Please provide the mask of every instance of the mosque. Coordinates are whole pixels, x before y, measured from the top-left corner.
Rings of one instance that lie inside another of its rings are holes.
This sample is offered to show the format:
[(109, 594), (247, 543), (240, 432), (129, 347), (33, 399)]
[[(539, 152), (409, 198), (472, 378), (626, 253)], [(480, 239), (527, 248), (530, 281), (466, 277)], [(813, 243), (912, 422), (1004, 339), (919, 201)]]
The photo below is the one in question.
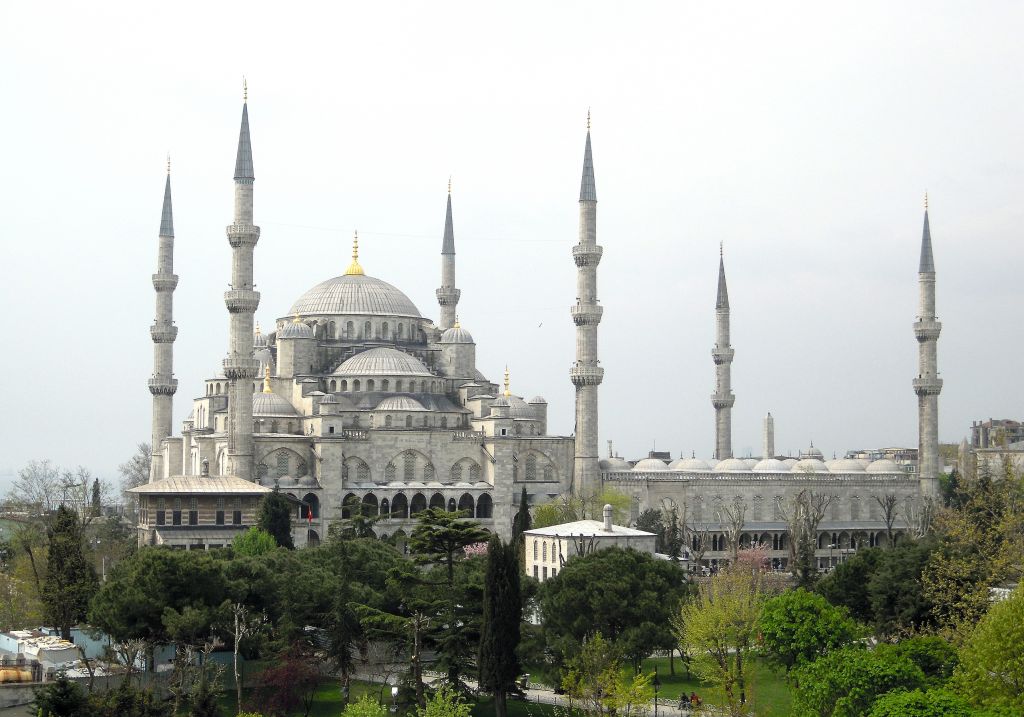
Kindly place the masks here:
[(724, 263), (720, 259), (716, 314), (714, 411), (716, 432), (715, 459), (641, 460), (634, 465), (617, 458), (599, 459), (597, 394), (604, 375), (598, 359), (597, 330), (604, 310), (598, 299), (597, 199), (589, 120), (584, 151), (578, 240), (570, 252), (577, 269), (576, 302), (569, 308), (578, 341), (568, 375), (576, 393), (575, 432), (569, 436), (550, 435), (545, 398), (515, 395), (507, 368), (500, 384), (490, 380), (476, 367), (474, 338), (458, 321), (455, 238), (450, 186), (442, 235), (438, 321), (427, 318), (399, 288), (366, 273), (359, 260), (357, 235), (347, 270), (306, 290), (265, 334), (253, 320), (261, 299), (254, 287), (254, 255), (261, 231), (253, 222), (255, 176), (246, 97), (243, 105), (234, 176), (234, 212), (226, 233), (231, 252), (231, 283), (223, 298), (230, 318), (227, 355), (192, 399), (192, 410), (177, 436), (172, 431), (172, 402), (178, 386), (173, 374), (174, 235), (169, 166), (165, 186), (155, 275), (156, 317), (150, 331), (154, 347), (154, 371), (148, 383), (153, 402), (151, 479), (133, 491), (140, 497), (139, 543), (194, 549), (221, 547), (253, 522), (259, 498), (276, 486), (294, 501), (296, 544), (315, 544), (355, 510), (380, 516), (375, 533), (403, 542), (420, 511), (432, 507), (463, 511), (502, 536), (509, 536), (523, 487), (534, 505), (564, 493), (590, 494), (608, 486), (632, 496), (634, 517), (647, 508), (681, 511), (692, 528), (710, 537), (700, 552), (706, 564), (726, 557), (726, 517), (741, 507), (742, 541), (769, 544), (776, 564), (784, 566), (789, 554), (789, 519), (797, 496), (809, 491), (828, 498), (817, 527), (820, 560), (831, 563), (845, 551), (876, 543), (887, 528), (908, 531), (935, 495), (938, 475), (936, 343), (941, 326), (935, 319), (935, 276), (926, 206), (919, 275), (921, 304), (915, 332), (920, 348), (920, 374), (914, 381), (920, 419), (919, 471), (909, 474), (890, 461), (828, 460), (813, 447), (796, 459), (781, 460), (775, 455), (771, 417), (766, 418), (762, 459), (735, 459), (731, 449), (730, 313)]

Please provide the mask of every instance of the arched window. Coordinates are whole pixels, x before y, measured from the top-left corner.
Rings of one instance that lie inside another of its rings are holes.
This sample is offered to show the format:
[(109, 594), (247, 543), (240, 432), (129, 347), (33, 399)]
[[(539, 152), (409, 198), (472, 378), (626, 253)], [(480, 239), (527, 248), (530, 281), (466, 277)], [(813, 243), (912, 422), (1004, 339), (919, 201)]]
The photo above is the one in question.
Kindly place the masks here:
[(480, 480), (480, 466), (474, 462), (470, 466), (470, 480), (474, 482)]
[(449, 512), (455, 512), (457, 509), (457, 504), (454, 497), (449, 498), (446, 510)]
[(545, 540), (542, 544), (542, 561), (547, 563), (548, 557), (548, 545)]
[(276, 456), (276, 470), (275, 477), (280, 478), (288, 475), (289, 469), (289, 457), (286, 451), (281, 451)]
[(427, 506), (426, 499), (422, 493), (415, 493), (412, 499), (410, 509), (410, 516), (415, 517), (425, 510)]
[(537, 480), (537, 461), (536, 456), (532, 454), (526, 457), (525, 478), (528, 481), (533, 481)]
[(456, 462), (451, 468), (450, 474), (452, 483), (456, 483), (462, 481), (463, 477), (463, 467), (461, 462)]
[(436, 392), (436, 383), (435, 381), (431, 381), (430, 387), (431, 393)]
[(442, 429), (447, 428), (447, 416), (442, 416), (440, 419), (440, 426)]
[(336, 338), (336, 325), (334, 321), (330, 321), (328, 324), (328, 337), (332, 339)]
[(397, 336), (400, 340), (404, 338), (404, 324), (400, 323), (399, 322), (397, 332)]
[(356, 379), (353, 382), (353, 391), (358, 392), (361, 390), (361, 384), (360, 380)]
[(320, 504), (319, 499), (314, 493), (310, 493), (304, 496), (303, 501), (308, 507), (304, 507), (304, 512), (301, 518), (308, 518), (311, 512), (313, 519), (320, 519)]
[(388, 379), (383, 379), (382, 382), (381, 390), (385, 392), (389, 391), (390, 389), (390, 383)]
[(861, 502), (859, 496), (854, 495), (851, 499), (850, 504), (850, 516), (851, 520), (859, 520), (861, 513)]
[(340, 383), (340, 390), (344, 392), (348, 392), (348, 384), (347, 380), (342, 379)]
[(257, 467), (257, 477), (259, 482), (262, 483), (267, 476), (269, 472), (269, 468), (266, 463), (260, 462)]
[(218, 384), (215, 384), (215, 394), (218, 395), (221, 393), (221, 386), (218, 382)]
[(343, 500), (342, 505), (342, 518), (347, 519), (351, 518), (351, 507), (358, 499), (356, 495), (352, 493), (348, 493)]
[(427, 384), (425, 380), (422, 380), (420, 386), (420, 392), (423, 393), (427, 393)]
[(402, 380), (400, 379), (396, 379), (396, 384), (395, 391), (398, 392), (402, 392)]
[(329, 385), (329, 389), (332, 393), (337, 391), (337, 384), (336, 380), (332, 379)]
[(763, 500), (761, 496), (754, 496), (751, 514), (751, 520), (756, 521), (761, 521), (763, 518)]
[(392, 416), (390, 415), (386, 415), (385, 418), (385, 427), (389, 428), (392, 427)]
[(428, 424), (428, 419), (427, 415), (423, 415), (421, 418), (421, 425), (425, 428)]
[(415, 480), (415, 473), (416, 455), (412, 451), (408, 451), (403, 454), (403, 478), (405, 482), (411, 482)]
[(385, 469), (385, 481), (389, 483), (396, 480), (396, 468), (394, 462), (390, 462)]
[(445, 510), (445, 500), (443, 495), (439, 493), (434, 493), (431, 497), (429, 504), (429, 508), (434, 508), (442, 510)]
[(535, 561), (538, 560), (538, 542), (535, 538), (533, 541), (533, 558)]
[(473, 496), (465, 492), (460, 498), (458, 504), (458, 510), (469, 517), (473, 517), (475, 513)]
[(424, 482), (435, 481), (435, 472), (433, 464), (428, 462), (424, 466), (423, 474), (423, 478)]
[(478, 498), (477, 505), (477, 518), (491, 518), (492, 514), (493, 504), (490, 495), (485, 493)]
[(393, 517), (403, 519), (409, 518), (409, 508), (407, 499), (404, 494), (399, 493), (393, 497), (391, 508)]
[(381, 327), (382, 337), (386, 339), (388, 336), (389, 325), (388, 322), (382, 322)]
[(364, 333), (363, 338), (367, 339), (372, 338), (372, 326), (370, 321), (365, 321), (363, 329)]
[(370, 493), (364, 496), (362, 500), (363, 511), (365, 515), (375, 516), (379, 513), (377, 497), (374, 494)]
[(405, 424), (407, 428), (412, 428), (413, 426), (413, 420), (411, 415), (407, 415), (405, 419)]
[(345, 338), (349, 339), (354, 338), (353, 334), (354, 332), (353, 321), (347, 321), (345, 328)]
[(543, 477), (544, 481), (550, 482), (554, 480), (554, 474), (553, 467), (549, 464), (544, 467), (543, 472)]
[(375, 383), (373, 379), (368, 379), (367, 384), (367, 391), (374, 391), (375, 389)]
[(390, 514), (391, 512), (389, 502), (387, 498), (382, 498), (380, 502), (380, 514), (387, 517), (391, 517)]

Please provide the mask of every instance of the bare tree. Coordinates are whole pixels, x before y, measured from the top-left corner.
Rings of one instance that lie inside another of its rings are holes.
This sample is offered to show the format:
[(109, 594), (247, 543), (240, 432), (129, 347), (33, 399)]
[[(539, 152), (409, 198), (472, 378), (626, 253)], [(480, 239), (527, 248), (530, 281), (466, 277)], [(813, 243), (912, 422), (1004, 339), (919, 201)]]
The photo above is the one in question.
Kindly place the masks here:
[(937, 509), (936, 501), (930, 497), (923, 497), (919, 506), (909, 502), (907, 506), (908, 512), (906, 521), (915, 538), (920, 538), (924, 537), (930, 533), (932, 529), (932, 525)]
[(237, 710), (240, 715), (242, 711), (242, 684), (239, 663), (240, 643), (258, 632), (265, 622), (265, 617), (262, 613), (254, 614), (244, 605), (240, 603), (232, 603), (232, 609), (233, 625), (229, 627), (227, 631), (233, 637), (233, 669), (236, 691)]
[(716, 517), (724, 530), (728, 548), (732, 555), (733, 562), (737, 559), (740, 547), (740, 540), (745, 521), (746, 505), (741, 497), (736, 497), (731, 505), (721, 504), (717, 509)]
[(8, 502), (21, 508), (40, 514), (47, 514), (57, 509), (62, 495), (63, 476), (60, 468), (47, 459), (39, 461), (32, 460), (18, 472), (18, 477), (13, 483), (7, 495)]
[(899, 514), (898, 505), (898, 497), (893, 493), (888, 493), (880, 496), (876, 495), (872, 496), (882, 510), (883, 519), (886, 525), (887, 543), (888, 547), (892, 548), (895, 543), (894, 525)]
[(790, 535), (789, 551), (790, 569), (803, 580), (807, 580), (814, 567), (814, 552), (817, 546), (817, 534), (818, 528), (829, 508), (838, 497), (834, 495), (817, 493), (809, 489), (802, 489), (788, 500), (777, 499), (777, 506), (785, 521)]
[(126, 491), (145, 484), (149, 481), (152, 456), (151, 444), (145, 442), (137, 444), (136, 451), (128, 461), (119, 465), (118, 469), (121, 476), (121, 490), (125, 505), (134, 505), (134, 496)]
[(684, 532), (689, 538), (687, 544), (690, 549), (694, 564), (697, 568), (701, 567), (704, 556), (711, 546), (711, 532), (709, 526), (705, 524), (690, 523), (686, 528)]

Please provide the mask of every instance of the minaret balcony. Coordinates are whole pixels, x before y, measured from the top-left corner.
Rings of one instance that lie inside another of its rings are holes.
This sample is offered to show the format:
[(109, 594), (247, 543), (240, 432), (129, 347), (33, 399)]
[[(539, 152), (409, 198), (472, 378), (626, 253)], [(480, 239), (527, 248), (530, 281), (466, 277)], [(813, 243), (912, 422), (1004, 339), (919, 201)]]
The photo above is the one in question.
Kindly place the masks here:
[(571, 381), (577, 388), (585, 386), (593, 386), (600, 385), (603, 380), (604, 369), (600, 367), (596, 366), (581, 365), (577, 364), (570, 368), (570, 377)]
[(734, 358), (735, 350), (730, 347), (724, 349), (716, 347), (711, 350), (713, 360), (715, 365), (731, 364)]
[(457, 304), (461, 294), (461, 290), (453, 287), (443, 287), (436, 290), (436, 296), (440, 306), (453, 306)]
[(919, 319), (914, 325), (914, 330), (915, 336), (919, 342), (934, 341), (938, 339), (942, 327), (941, 322), (933, 319)]
[(154, 343), (174, 343), (178, 330), (176, 326), (158, 323), (150, 327), (151, 338)]
[(578, 268), (596, 266), (600, 263), (604, 249), (598, 245), (589, 245), (577, 244), (572, 247), (572, 256)]
[(226, 227), (226, 231), (230, 246), (233, 248), (248, 247), (255, 247), (260, 237), (260, 228), (254, 225), (238, 224), (233, 224)]
[(148, 388), (152, 395), (157, 396), (171, 396), (176, 393), (178, 383), (177, 379), (171, 378), (170, 379), (154, 377), (147, 380)]
[(228, 379), (250, 379), (255, 378), (259, 375), (261, 365), (259, 360), (251, 357), (235, 357), (229, 356), (223, 360), (223, 367), (225, 375)]
[(711, 394), (711, 400), (712, 404), (715, 409), (733, 408), (735, 401), (735, 395), (731, 393), (723, 395), (721, 394)]
[(936, 396), (940, 394), (943, 386), (943, 380), (936, 377), (918, 377), (913, 380), (913, 386), (915, 393), (919, 396)]
[(157, 292), (172, 291), (177, 287), (179, 277), (175, 274), (158, 273), (152, 275), (152, 283), (154, 288)]
[(591, 326), (600, 324), (603, 313), (603, 307), (595, 304), (586, 304), (578, 303), (570, 307), (571, 315), (576, 326)]
[(259, 306), (260, 298), (259, 292), (248, 290), (230, 290), (224, 293), (225, 304), (230, 313), (254, 313)]

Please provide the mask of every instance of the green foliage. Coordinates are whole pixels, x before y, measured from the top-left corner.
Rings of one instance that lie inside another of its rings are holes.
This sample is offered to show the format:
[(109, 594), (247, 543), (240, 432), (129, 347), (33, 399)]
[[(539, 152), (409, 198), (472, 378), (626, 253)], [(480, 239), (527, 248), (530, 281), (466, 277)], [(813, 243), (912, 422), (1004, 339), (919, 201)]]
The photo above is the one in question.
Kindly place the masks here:
[(585, 519), (602, 519), (603, 505), (610, 504), (613, 509), (613, 521), (617, 524), (624, 524), (628, 521), (633, 501), (630, 496), (613, 489), (609, 488), (600, 492), (586, 496), (580, 496), (570, 493), (561, 495), (551, 501), (537, 506), (534, 510), (532, 522), (534, 528), (538, 528)]
[(919, 635), (904, 639), (892, 646), (892, 650), (907, 657), (919, 667), (930, 681), (937, 684), (943, 683), (949, 679), (959, 662), (959, 656), (956, 648), (943, 638), (935, 635)]
[(910, 659), (883, 645), (871, 651), (856, 647), (849, 647), (830, 652), (817, 660), (794, 669), (790, 674), (791, 682), (795, 686), (793, 713), (794, 717), (860, 717), (868, 712), (878, 697), (893, 690), (911, 690), (924, 686), (925, 675)]
[(588, 637), (600, 632), (634, 667), (654, 649), (667, 649), (675, 644), (667, 625), (673, 608), (687, 591), (685, 575), (677, 565), (633, 550), (615, 547), (597, 551), (587, 556), (570, 558), (556, 577), (545, 582), (540, 588), (540, 609), (548, 646), (559, 663), (564, 663), (566, 657), (579, 649)]
[(636, 529), (656, 534), (656, 552), (661, 553), (665, 553), (664, 544), (665, 525), (660, 510), (649, 508), (640, 513), (634, 524)]
[(100, 484), (98, 478), (95, 478), (92, 484), (91, 491), (90, 509), (92, 517), (98, 517), (102, 513), (101, 494)]
[(61, 505), (48, 532), (47, 569), (42, 597), (48, 620), (58, 629), (64, 639), (70, 639), (70, 628), (85, 617), (91, 596), (96, 592), (98, 581), (91, 563), (85, 557), (81, 522), (74, 512)]
[(425, 706), (416, 710), (417, 717), (470, 717), (472, 707), (465, 702), (457, 691), (446, 686), (441, 686), (427, 702)]
[(171, 717), (171, 705), (155, 696), (152, 692), (135, 687), (124, 681), (115, 689), (105, 692), (94, 692), (89, 695), (90, 717)]
[(63, 674), (59, 674), (56, 680), (34, 690), (34, 704), (40, 717), (91, 717), (91, 711), (86, 693), (77, 683), (70, 680)]
[(515, 682), (521, 670), (517, 655), (522, 617), (522, 601), (520, 587), (520, 572), (517, 547), (515, 543), (504, 544), (497, 535), (492, 535), (488, 545), (486, 577), (484, 583), (482, 623), (478, 663), (480, 687), (495, 694), (495, 706), (497, 717), (505, 717), (505, 693), (515, 689)]
[(933, 543), (929, 539), (915, 542), (909, 541), (897, 544), (894, 548), (883, 551), (882, 556), (868, 582), (868, 588), (876, 632), (880, 635), (891, 635), (902, 632), (919, 630), (930, 623), (932, 615), (932, 605), (926, 596), (922, 584), (922, 573), (932, 553)]
[(960, 663), (955, 672), (955, 681), (962, 693), (967, 694), (973, 703), (981, 706), (1006, 709), (1017, 714), (1024, 714), (1024, 584), (1015, 590), (1008, 599), (994, 603), (967, 638), (960, 655)]
[(760, 620), (760, 628), (765, 654), (773, 661), (783, 666), (787, 671), (800, 664), (812, 661), (831, 650), (846, 646), (859, 636), (857, 626), (849, 617), (845, 608), (834, 607), (821, 596), (798, 588), (767, 600), (763, 607)]
[(291, 530), (291, 523), (292, 507), (287, 497), (279, 491), (279, 487), (275, 484), (274, 490), (261, 499), (257, 513), (257, 526), (273, 536), (278, 546), (290, 549), (294, 548)]
[(867, 717), (975, 717), (977, 714), (959, 694), (942, 688), (925, 691), (918, 689), (911, 691), (895, 691), (882, 695), (874, 703)]
[(364, 694), (360, 699), (347, 705), (342, 713), (342, 717), (388, 717), (389, 712), (387, 707), (382, 705), (368, 694)]
[(635, 673), (629, 678), (622, 677), (621, 660), (619, 651), (598, 632), (592, 636), (568, 662), (566, 674), (562, 681), (562, 688), (569, 697), (571, 706), (589, 716), (596, 716), (623, 714), (627, 715), (643, 712), (653, 697), (650, 674)]
[(235, 554), (244, 557), (253, 557), (263, 555), (276, 549), (278, 544), (275, 538), (268, 532), (258, 527), (252, 527), (236, 536), (232, 542), (232, 548)]
[(379, 514), (376, 507), (365, 504), (356, 496), (350, 496), (343, 504), (343, 515), (348, 514), (341, 522), (332, 523), (328, 530), (329, 537), (335, 539), (376, 538), (374, 527), (376, 523), (389, 517), (387, 514)]

